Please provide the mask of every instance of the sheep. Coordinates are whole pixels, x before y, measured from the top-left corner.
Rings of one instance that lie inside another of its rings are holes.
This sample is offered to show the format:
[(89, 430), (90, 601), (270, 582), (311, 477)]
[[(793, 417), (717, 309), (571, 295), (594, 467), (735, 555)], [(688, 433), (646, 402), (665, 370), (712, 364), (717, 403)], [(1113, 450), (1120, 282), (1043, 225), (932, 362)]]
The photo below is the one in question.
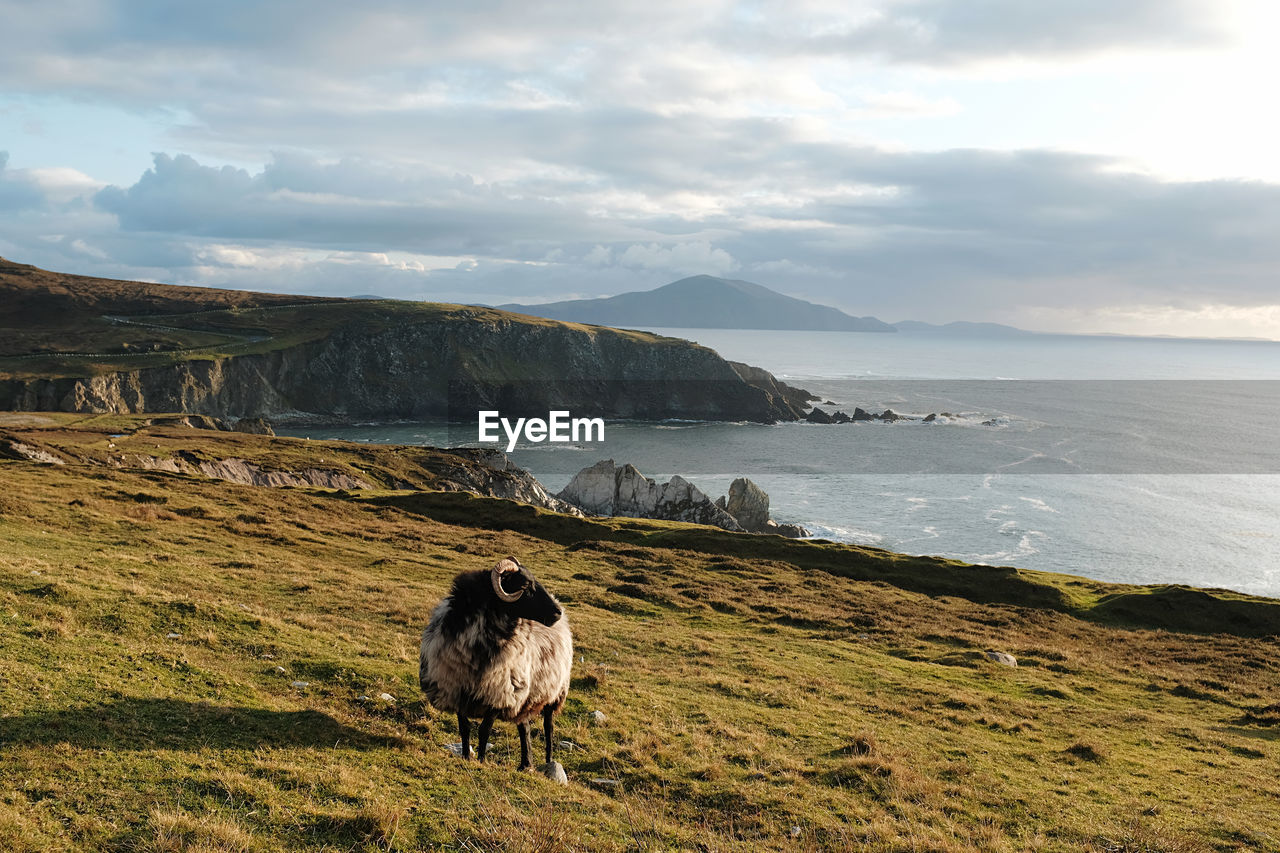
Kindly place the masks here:
[(495, 720), (515, 723), (521, 740), (520, 770), (531, 770), (528, 721), (542, 714), (547, 765), (553, 765), (553, 718), (567, 697), (572, 663), (572, 636), (559, 602), (513, 557), (505, 558), (488, 570), (464, 572), (455, 577), (450, 594), (437, 605), (422, 636), (419, 683), (426, 699), (440, 711), (456, 713), (464, 758), (470, 758), (471, 718), (479, 718), (477, 758), (485, 760), (490, 731)]

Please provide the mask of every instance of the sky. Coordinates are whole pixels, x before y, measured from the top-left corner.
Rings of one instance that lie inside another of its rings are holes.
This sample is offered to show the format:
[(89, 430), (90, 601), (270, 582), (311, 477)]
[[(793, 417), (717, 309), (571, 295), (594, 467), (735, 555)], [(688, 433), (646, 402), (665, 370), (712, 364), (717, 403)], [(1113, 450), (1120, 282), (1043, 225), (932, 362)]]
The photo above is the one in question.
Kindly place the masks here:
[(7, 38), (0, 59), (0, 256), (52, 269), (89, 275), (271, 291), (491, 303), (551, 301), (647, 289), (696, 273), (748, 280), (794, 296), (891, 321), (994, 321), (1045, 331), (1280, 338), (1280, 123), (1272, 91), (1280, 72), (1280, 5), (1252, 0), (622, 0), (608, 3), (434, 2), (387, 0), (193, 4), (162, 0), (0, 0)]

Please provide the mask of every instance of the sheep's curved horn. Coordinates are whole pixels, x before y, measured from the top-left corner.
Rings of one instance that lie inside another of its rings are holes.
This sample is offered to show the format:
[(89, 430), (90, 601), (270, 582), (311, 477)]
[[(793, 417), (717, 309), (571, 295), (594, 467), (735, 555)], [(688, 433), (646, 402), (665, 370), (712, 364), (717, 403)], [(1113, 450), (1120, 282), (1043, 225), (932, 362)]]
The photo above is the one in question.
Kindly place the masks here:
[(509, 593), (504, 590), (501, 583), (502, 575), (520, 571), (521, 565), (513, 558), (506, 558), (498, 563), (491, 571), (491, 580), (495, 594), (504, 602), (510, 603), (520, 599), (525, 590), (523, 588), (514, 593)]

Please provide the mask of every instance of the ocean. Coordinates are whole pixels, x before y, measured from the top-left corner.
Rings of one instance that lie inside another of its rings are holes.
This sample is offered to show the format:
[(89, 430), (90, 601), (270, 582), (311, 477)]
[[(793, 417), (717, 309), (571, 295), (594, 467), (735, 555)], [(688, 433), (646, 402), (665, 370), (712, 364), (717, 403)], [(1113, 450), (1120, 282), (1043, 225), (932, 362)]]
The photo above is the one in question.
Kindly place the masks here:
[[(740, 423), (609, 423), (603, 444), (523, 444), (509, 454), (554, 493), (579, 470), (605, 457), (632, 464), (659, 481), (680, 473), (712, 497), (724, 494), (733, 478), (746, 475), (770, 494), (773, 518), (802, 524), (823, 538), (991, 564), (1018, 566), (1128, 583), (1179, 583), (1280, 597), (1280, 343), (1045, 335), (981, 338), (946, 335), (679, 329), (652, 330), (708, 345), (727, 358), (755, 364), (851, 413), (854, 407), (921, 417), (936, 413), (934, 422), (763, 425)], [(457, 442), (458, 430), (439, 423), (293, 429), (314, 438), (444, 445)]]

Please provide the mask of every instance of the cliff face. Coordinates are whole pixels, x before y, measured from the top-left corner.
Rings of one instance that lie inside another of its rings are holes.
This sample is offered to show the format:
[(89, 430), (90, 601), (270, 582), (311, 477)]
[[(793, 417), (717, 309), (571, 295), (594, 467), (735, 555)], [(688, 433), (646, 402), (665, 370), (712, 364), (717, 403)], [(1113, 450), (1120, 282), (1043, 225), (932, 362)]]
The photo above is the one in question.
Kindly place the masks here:
[(743, 376), (713, 351), (685, 342), (617, 330), (542, 322), (532, 323), (497, 311), (463, 309), (416, 319), (401, 312), (391, 321), (368, 310), (316, 340), (259, 354), (196, 357), (164, 366), (112, 371), (88, 377), (25, 378), (0, 381), (0, 409), (123, 413), (180, 411), (230, 417), (265, 417), (275, 420), (369, 420), (431, 417), (474, 418), (477, 408), (495, 408), (518, 415), (566, 407), (576, 416), (774, 421), (795, 419), (801, 413), (794, 397), (758, 376)]

